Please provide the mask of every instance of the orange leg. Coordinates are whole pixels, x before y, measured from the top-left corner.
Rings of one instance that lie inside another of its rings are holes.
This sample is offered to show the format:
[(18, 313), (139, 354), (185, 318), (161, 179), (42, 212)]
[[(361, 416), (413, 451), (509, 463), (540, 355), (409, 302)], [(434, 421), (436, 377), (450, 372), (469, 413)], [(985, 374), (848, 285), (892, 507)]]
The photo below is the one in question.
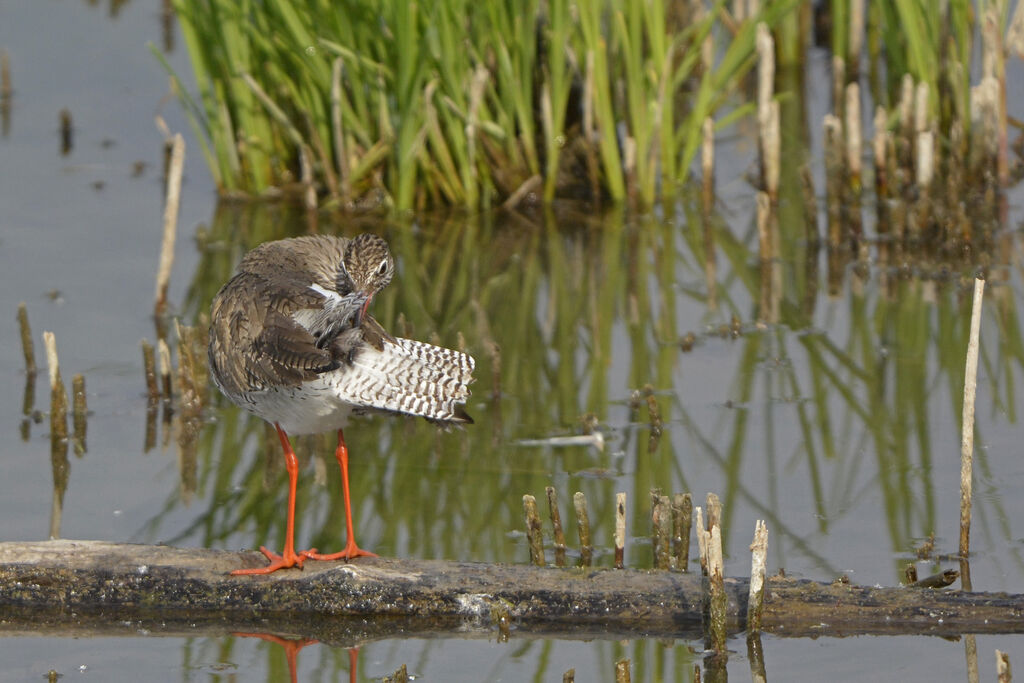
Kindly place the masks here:
[(279, 644), (285, 649), (286, 660), (289, 670), (291, 683), (296, 683), (297, 679), (297, 653), (307, 645), (319, 643), (314, 639), (286, 639), (272, 634), (250, 633), (233, 633), (233, 635), (240, 637), (252, 637)]
[(297, 480), (299, 467), (298, 462), (285, 431), (275, 422), (276, 429), (284, 452), (287, 472), (289, 479), (289, 491), (285, 541), (283, 553), (279, 555), (261, 546), (260, 551), (270, 560), (270, 564), (263, 568), (242, 569), (231, 571), (231, 575), (269, 574), (279, 569), (297, 566), (301, 568), (304, 560), (314, 550), (296, 554), (294, 547), (294, 524)]
[(377, 557), (374, 553), (360, 549), (355, 542), (351, 508), (348, 469), (348, 453), (343, 434), (343, 430), (338, 429), (338, 443), (336, 451), (336, 458), (341, 469), (346, 518), (347, 543), (344, 549), (337, 553), (322, 555), (313, 550), (301, 553), (306, 557), (316, 560), (352, 559), (356, 557)]

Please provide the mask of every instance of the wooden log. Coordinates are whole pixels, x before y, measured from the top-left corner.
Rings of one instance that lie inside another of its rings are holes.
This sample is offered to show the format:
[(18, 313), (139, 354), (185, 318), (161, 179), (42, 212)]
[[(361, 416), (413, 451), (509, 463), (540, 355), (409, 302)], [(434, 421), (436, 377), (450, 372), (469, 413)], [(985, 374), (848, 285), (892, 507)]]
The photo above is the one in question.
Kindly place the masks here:
[[(508, 615), (517, 637), (544, 635), (578, 638), (620, 638), (641, 635), (656, 638), (691, 638), (700, 636), (701, 577), (676, 572), (494, 565), (450, 561), (361, 558), (354, 562), (307, 562), (304, 570), (283, 570), (268, 576), (230, 577), (228, 570), (265, 563), (260, 553), (80, 541), (0, 542), (0, 633), (69, 633), (78, 628), (103, 628), (107, 634), (153, 629), (169, 633), (182, 628), (194, 635), (237, 631), (284, 633), (334, 642), (355, 628), (363, 639), (416, 634), (426, 636), (457, 629), (461, 636), (493, 637), (495, 614)], [(1024, 633), (1024, 595), (826, 584), (770, 577), (762, 620), (762, 631), (784, 636), (886, 634)], [(726, 579), (728, 629), (735, 634), (743, 627), (748, 587), (746, 580)]]

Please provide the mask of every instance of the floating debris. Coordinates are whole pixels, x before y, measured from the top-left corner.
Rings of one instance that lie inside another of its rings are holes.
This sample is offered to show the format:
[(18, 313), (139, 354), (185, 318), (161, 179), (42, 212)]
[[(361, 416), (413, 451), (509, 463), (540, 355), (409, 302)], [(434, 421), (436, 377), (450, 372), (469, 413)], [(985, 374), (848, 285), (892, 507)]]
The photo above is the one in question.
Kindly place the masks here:
[(589, 434), (557, 436), (541, 439), (523, 439), (515, 442), (516, 446), (531, 447), (541, 446), (556, 447), (591, 446), (603, 452), (605, 443), (603, 435), (599, 430)]

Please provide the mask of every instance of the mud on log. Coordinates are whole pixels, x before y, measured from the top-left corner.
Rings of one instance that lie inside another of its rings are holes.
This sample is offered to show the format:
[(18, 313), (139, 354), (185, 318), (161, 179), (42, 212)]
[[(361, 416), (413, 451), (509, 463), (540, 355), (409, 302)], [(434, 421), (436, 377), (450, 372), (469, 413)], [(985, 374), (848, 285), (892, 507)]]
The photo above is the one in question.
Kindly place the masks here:
[[(242, 630), (287, 633), (329, 641), (457, 631), (462, 635), (492, 637), (499, 619), (510, 619), (517, 636), (548, 635), (583, 638), (641, 635), (674, 638), (699, 637), (701, 630), (702, 581), (700, 575), (661, 571), (550, 568), (439, 561), (362, 558), (354, 562), (307, 562), (305, 570), (284, 570), (265, 577), (232, 577), (229, 570), (266, 561), (257, 553), (61, 540), (31, 543), (0, 543), (0, 632), (107, 633), (142, 629), (211, 634)], [(1024, 595), (969, 593), (903, 588), (876, 588), (775, 578), (769, 580), (762, 630), (780, 635), (935, 634), (1024, 632)], [(747, 580), (727, 580), (729, 630), (740, 631), (745, 618)]]

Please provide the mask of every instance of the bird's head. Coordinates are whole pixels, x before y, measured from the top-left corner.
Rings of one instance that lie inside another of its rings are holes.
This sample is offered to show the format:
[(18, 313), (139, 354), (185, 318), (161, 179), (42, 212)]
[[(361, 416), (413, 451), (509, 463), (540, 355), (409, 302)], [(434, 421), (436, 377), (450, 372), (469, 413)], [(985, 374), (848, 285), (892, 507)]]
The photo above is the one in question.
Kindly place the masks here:
[(394, 274), (395, 264), (387, 244), (380, 236), (364, 233), (356, 237), (349, 242), (342, 260), (341, 269), (351, 285), (352, 293), (365, 298), (358, 313), (356, 324), (361, 324), (373, 296), (391, 282)]

